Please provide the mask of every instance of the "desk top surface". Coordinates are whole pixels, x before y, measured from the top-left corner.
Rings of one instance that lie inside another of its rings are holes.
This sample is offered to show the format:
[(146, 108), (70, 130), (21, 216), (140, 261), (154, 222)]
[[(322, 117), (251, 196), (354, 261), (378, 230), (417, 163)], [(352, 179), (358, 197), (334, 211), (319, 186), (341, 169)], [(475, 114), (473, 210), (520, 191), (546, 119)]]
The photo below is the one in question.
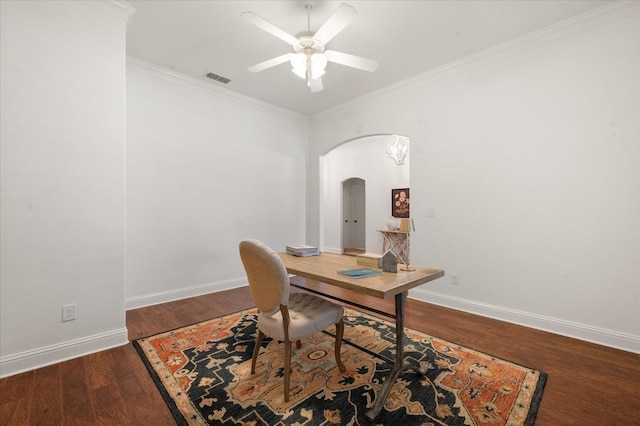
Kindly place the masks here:
[(338, 271), (359, 268), (356, 257), (329, 253), (323, 253), (318, 256), (298, 257), (284, 253), (278, 253), (289, 273), (295, 275), (315, 280), (350, 290), (381, 298), (392, 296), (444, 276), (444, 271), (438, 269), (410, 266), (416, 271), (402, 271), (399, 264), (398, 273), (384, 272), (380, 275), (358, 278), (352, 278), (338, 273)]

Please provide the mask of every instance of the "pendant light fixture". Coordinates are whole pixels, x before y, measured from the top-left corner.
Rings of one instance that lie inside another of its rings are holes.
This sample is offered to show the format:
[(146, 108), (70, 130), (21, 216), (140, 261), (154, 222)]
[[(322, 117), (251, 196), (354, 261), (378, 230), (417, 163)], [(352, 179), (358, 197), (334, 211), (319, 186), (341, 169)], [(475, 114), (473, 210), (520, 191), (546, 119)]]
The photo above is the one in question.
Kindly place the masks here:
[(391, 140), (388, 144), (386, 150), (387, 154), (395, 161), (398, 166), (404, 164), (404, 161), (409, 148), (409, 138), (402, 136), (398, 135), (394, 135)]

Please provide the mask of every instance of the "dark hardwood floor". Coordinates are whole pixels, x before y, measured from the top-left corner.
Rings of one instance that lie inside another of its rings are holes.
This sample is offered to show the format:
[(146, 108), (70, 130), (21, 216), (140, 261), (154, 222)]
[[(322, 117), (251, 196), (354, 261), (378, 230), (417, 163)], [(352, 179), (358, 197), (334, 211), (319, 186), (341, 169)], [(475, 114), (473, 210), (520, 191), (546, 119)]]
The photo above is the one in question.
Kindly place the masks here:
[[(408, 327), (548, 373), (548, 379), (536, 421), (536, 425), (640, 425), (640, 355), (614, 349), (412, 300), (407, 300), (406, 322)], [(0, 380), (0, 421), (2, 425), (89, 425), (96, 424), (115, 425), (174, 425), (175, 421), (134, 348), (129, 344), (124, 346), (13, 376)], [(129, 311), (126, 319), (130, 340), (252, 307), (249, 289), (246, 287)], [(383, 300), (357, 295), (294, 277), (296, 282), (313, 287), (322, 287), (324, 291), (388, 312), (393, 312), (393, 300)]]

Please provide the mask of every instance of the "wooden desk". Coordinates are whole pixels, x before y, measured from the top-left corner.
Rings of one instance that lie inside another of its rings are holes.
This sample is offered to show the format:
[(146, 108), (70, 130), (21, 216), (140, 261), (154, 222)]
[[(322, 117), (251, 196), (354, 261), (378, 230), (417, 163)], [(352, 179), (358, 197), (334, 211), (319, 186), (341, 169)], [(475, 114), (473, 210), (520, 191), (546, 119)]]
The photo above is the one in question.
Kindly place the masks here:
[[(397, 378), (401, 373), (410, 369), (422, 373), (417, 367), (406, 362), (404, 355), (404, 318), (406, 298), (408, 290), (428, 282), (444, 276), (444, 271), (436, 269), (417, 267), (412, 271), (399, 271), (395, 273), (388, 273), (384, 272), (380, 275), (355, 279), (339, 274), (337, 271), (358, 268), (355, 257), (328, 253), (324, 253), (319, 256), (303, 257), (298, 257), (279, 252), (288, 272), (294, 275), (315, 280), (342, 288), (380, 298), (395, 297), (396, 347), (396, 355), (394, 364), (385, 381), (381, 390), (372, 407), (365, 415), (372, 420), (379, 414), (390, 391)], [(372, 310), (368, 307), (357, 305), (362, 308)]]

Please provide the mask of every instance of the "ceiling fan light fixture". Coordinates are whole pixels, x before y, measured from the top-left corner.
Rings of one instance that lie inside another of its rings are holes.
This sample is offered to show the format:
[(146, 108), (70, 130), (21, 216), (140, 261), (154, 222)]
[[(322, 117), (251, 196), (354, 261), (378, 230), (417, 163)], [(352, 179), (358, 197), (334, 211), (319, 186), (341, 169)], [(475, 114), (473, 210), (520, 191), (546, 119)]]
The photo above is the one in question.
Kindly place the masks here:
[(311, 7), (316, 2), (312, 0), (306, 0), (307, 18), (307, 31), (300, 32), (295, 37), (279, 28), (252, 12), (244, 12), (240, 15), (250, 23), (280, 39), (290, 45), (295, 53), (285, 54), (257, 64), (247, 68), (251, 72), (258, 72), (289, 61), (291, 65), (292, 72), (306, 81), (312, 92), (318, 92), (324, 89), (321, 77), (325, 74), (327, 63), (331, 62), (364, 71), (373, 72), (379, 67), (377, 62), (369, 59), (331, 50), (325, 50), (326, 45), (339, 33), (354, 20), (358, 14), (354, 7), (343, 2), (320, 27), (316, 32), (311, 31), (310, 18)]
[(317, 53), (312, 55), (309, 59), (311, 63), (311, 75), (312, 79), (316, 79), (320, 77), (325, 74), (325, 69), (327, 65), (327, 59), (325, 55), (321, 53)]
[(292, 68), (292, 72), (298, 76), (303, 79), (307, 79), (307, 56), (303, 53), (292, 54), (290, 61)]

